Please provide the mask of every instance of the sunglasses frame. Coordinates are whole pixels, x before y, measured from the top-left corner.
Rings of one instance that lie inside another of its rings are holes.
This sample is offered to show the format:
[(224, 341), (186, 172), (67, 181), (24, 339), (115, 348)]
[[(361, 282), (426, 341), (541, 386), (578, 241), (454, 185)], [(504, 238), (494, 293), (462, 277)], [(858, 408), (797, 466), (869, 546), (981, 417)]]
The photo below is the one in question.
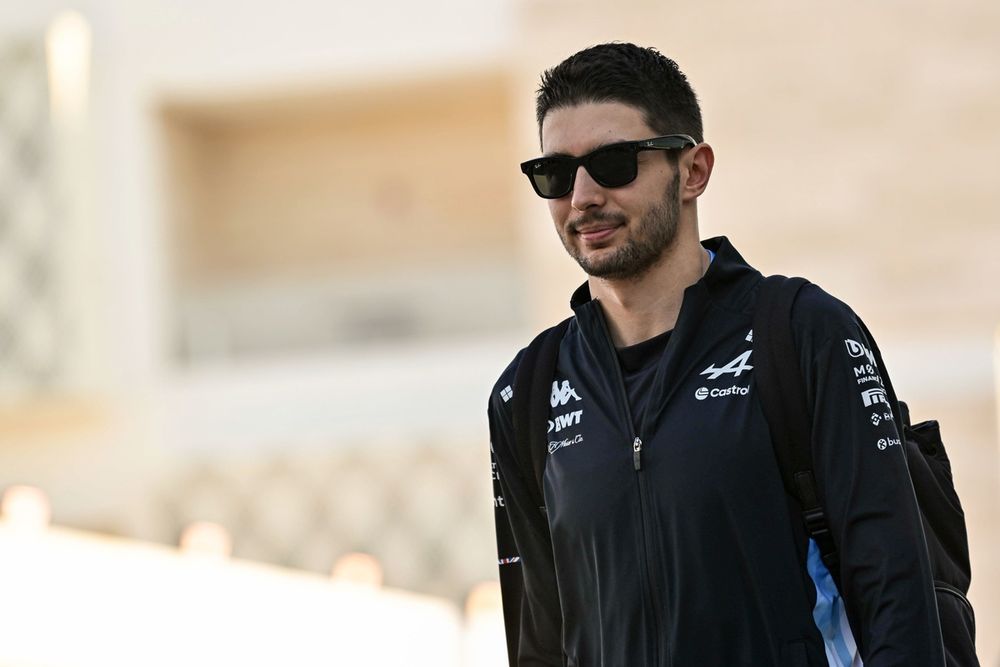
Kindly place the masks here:
[[(520, 166), (538, 196), (545, 199), (559, 199), (573, 191), (576, 175), (580, 166), (584, 166), (590, 176), (601, 186), (607, 188), (622, 187), (634, 181), (638, 174), (638, 152), (650, 150), (676, 150), (698, 145), (696, 141), (687, 134), (671, 134), (643, 140), (621, 142), (602, 146), (580, 157), (564, 156), (544, 156), (523, 162)], [(625, 182), (612, 185), (604, 182), (591, 171), (591, 163), (594, 157), (604, 151), (630, 149), (636, 164), (634, 176)], [(532, 171), (540, 165), (554, 163), (565, 164), (571, 170), (567, 189), (563, 192), (555, 194), (543, 194), (532, 176)]]

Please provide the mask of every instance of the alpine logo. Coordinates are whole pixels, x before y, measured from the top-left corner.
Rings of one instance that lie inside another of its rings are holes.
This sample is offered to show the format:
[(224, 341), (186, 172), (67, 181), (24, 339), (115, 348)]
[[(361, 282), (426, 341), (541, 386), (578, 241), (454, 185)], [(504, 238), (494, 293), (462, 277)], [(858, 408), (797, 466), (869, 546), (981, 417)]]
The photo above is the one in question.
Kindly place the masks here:
[(710, 390), (706, 387), (700, 387), (695, 392), (695, 398), (700, 401), (705, 400), (710, 397), (713, 398), (733, 396), (746, 396), (749, 392), (749, 386), (743, 387), (735, 385), (726, 389), (714, 388)]
[(739, 377), (743, 372), (752, 370), (753, 366), (748, 363), (752, 350), (748, 350), (723, 366), (717, 369), (713, 364), (700, 373), (702, 375), (707, 375), (709, 380), (716, 380), (724, 374), (732, 373), (734, 377)]
[(569, 380), (564, 380), (560, 386), (558, 381), (554, 381), (552, 385), (552, 390), (550, 402), (553, 408), (566, 405), (571, 397), (577, 401), (582, 400), (571, 386)]
[(888, 404), (886, 390), (878, 387), (861, 392), (861, 396), (865, 407), (870, 407), (875, 404), (882, 403)]

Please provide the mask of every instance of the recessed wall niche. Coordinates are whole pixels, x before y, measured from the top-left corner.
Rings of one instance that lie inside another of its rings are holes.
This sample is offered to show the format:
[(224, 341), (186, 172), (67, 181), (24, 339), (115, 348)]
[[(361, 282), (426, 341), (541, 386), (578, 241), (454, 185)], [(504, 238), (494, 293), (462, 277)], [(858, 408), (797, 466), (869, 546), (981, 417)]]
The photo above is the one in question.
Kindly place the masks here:
[(177, 358), (185, 362), (493, 332), (517, 325), (521, 319), (515, 271), (516, 236), (513, 189), (516, 185), (516, 157), (510, 148), (508, 85), (502, 73), (486, 73), (294, 93), (170, 98), (161, 106)]

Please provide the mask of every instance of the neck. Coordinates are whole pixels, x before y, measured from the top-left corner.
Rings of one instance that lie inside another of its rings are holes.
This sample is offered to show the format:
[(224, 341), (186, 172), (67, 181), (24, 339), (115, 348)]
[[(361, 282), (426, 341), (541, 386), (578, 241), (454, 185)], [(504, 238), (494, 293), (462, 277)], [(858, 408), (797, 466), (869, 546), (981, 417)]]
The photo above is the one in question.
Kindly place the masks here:
[(656, 264), (640, 276), (624, 280), (612, 280), (593, 277), (588, 279), (592, 297), (598, 299), (604, 313), (614, 345), (618, 347), (633, 345), (674, 328), (679, 314), (685, 289), (699, 280), (708, 268), (709, 255), (695, 237), (688, 239), (679, 236), (676, 241), (664, 254)]

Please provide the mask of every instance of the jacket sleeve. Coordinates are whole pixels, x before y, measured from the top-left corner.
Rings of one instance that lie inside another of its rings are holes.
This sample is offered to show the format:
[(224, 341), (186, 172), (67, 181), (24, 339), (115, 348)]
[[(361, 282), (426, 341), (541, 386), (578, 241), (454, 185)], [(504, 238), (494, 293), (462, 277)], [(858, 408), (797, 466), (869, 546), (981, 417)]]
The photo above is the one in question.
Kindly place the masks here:
[(839, 581), (848, 617), (866, 667), (945, 665), (930, 566), (919, 513), (900, 438), (883, 381), (885, 371), (876, 365), (870, 341), (865, 337), (854, 313), (844, 304), (811, 285), (804, 289), (792, 314), (809, 404), (813, 413), (812, 446), (817, 485), (840, 558)]
[(525, 480), (517, 461), (509, 403), (514, 372), (508, 370), (494, 389), (488, 408), (493, 472), (494, 500), (499, 569), (510, 665), (524, 667), (560, 667), (565, 664), (562, 649), (562, 621), (551, 544), (546, 520), (538, 508), (534, 507), (526, 483), (535, 483), (533, 479)]

